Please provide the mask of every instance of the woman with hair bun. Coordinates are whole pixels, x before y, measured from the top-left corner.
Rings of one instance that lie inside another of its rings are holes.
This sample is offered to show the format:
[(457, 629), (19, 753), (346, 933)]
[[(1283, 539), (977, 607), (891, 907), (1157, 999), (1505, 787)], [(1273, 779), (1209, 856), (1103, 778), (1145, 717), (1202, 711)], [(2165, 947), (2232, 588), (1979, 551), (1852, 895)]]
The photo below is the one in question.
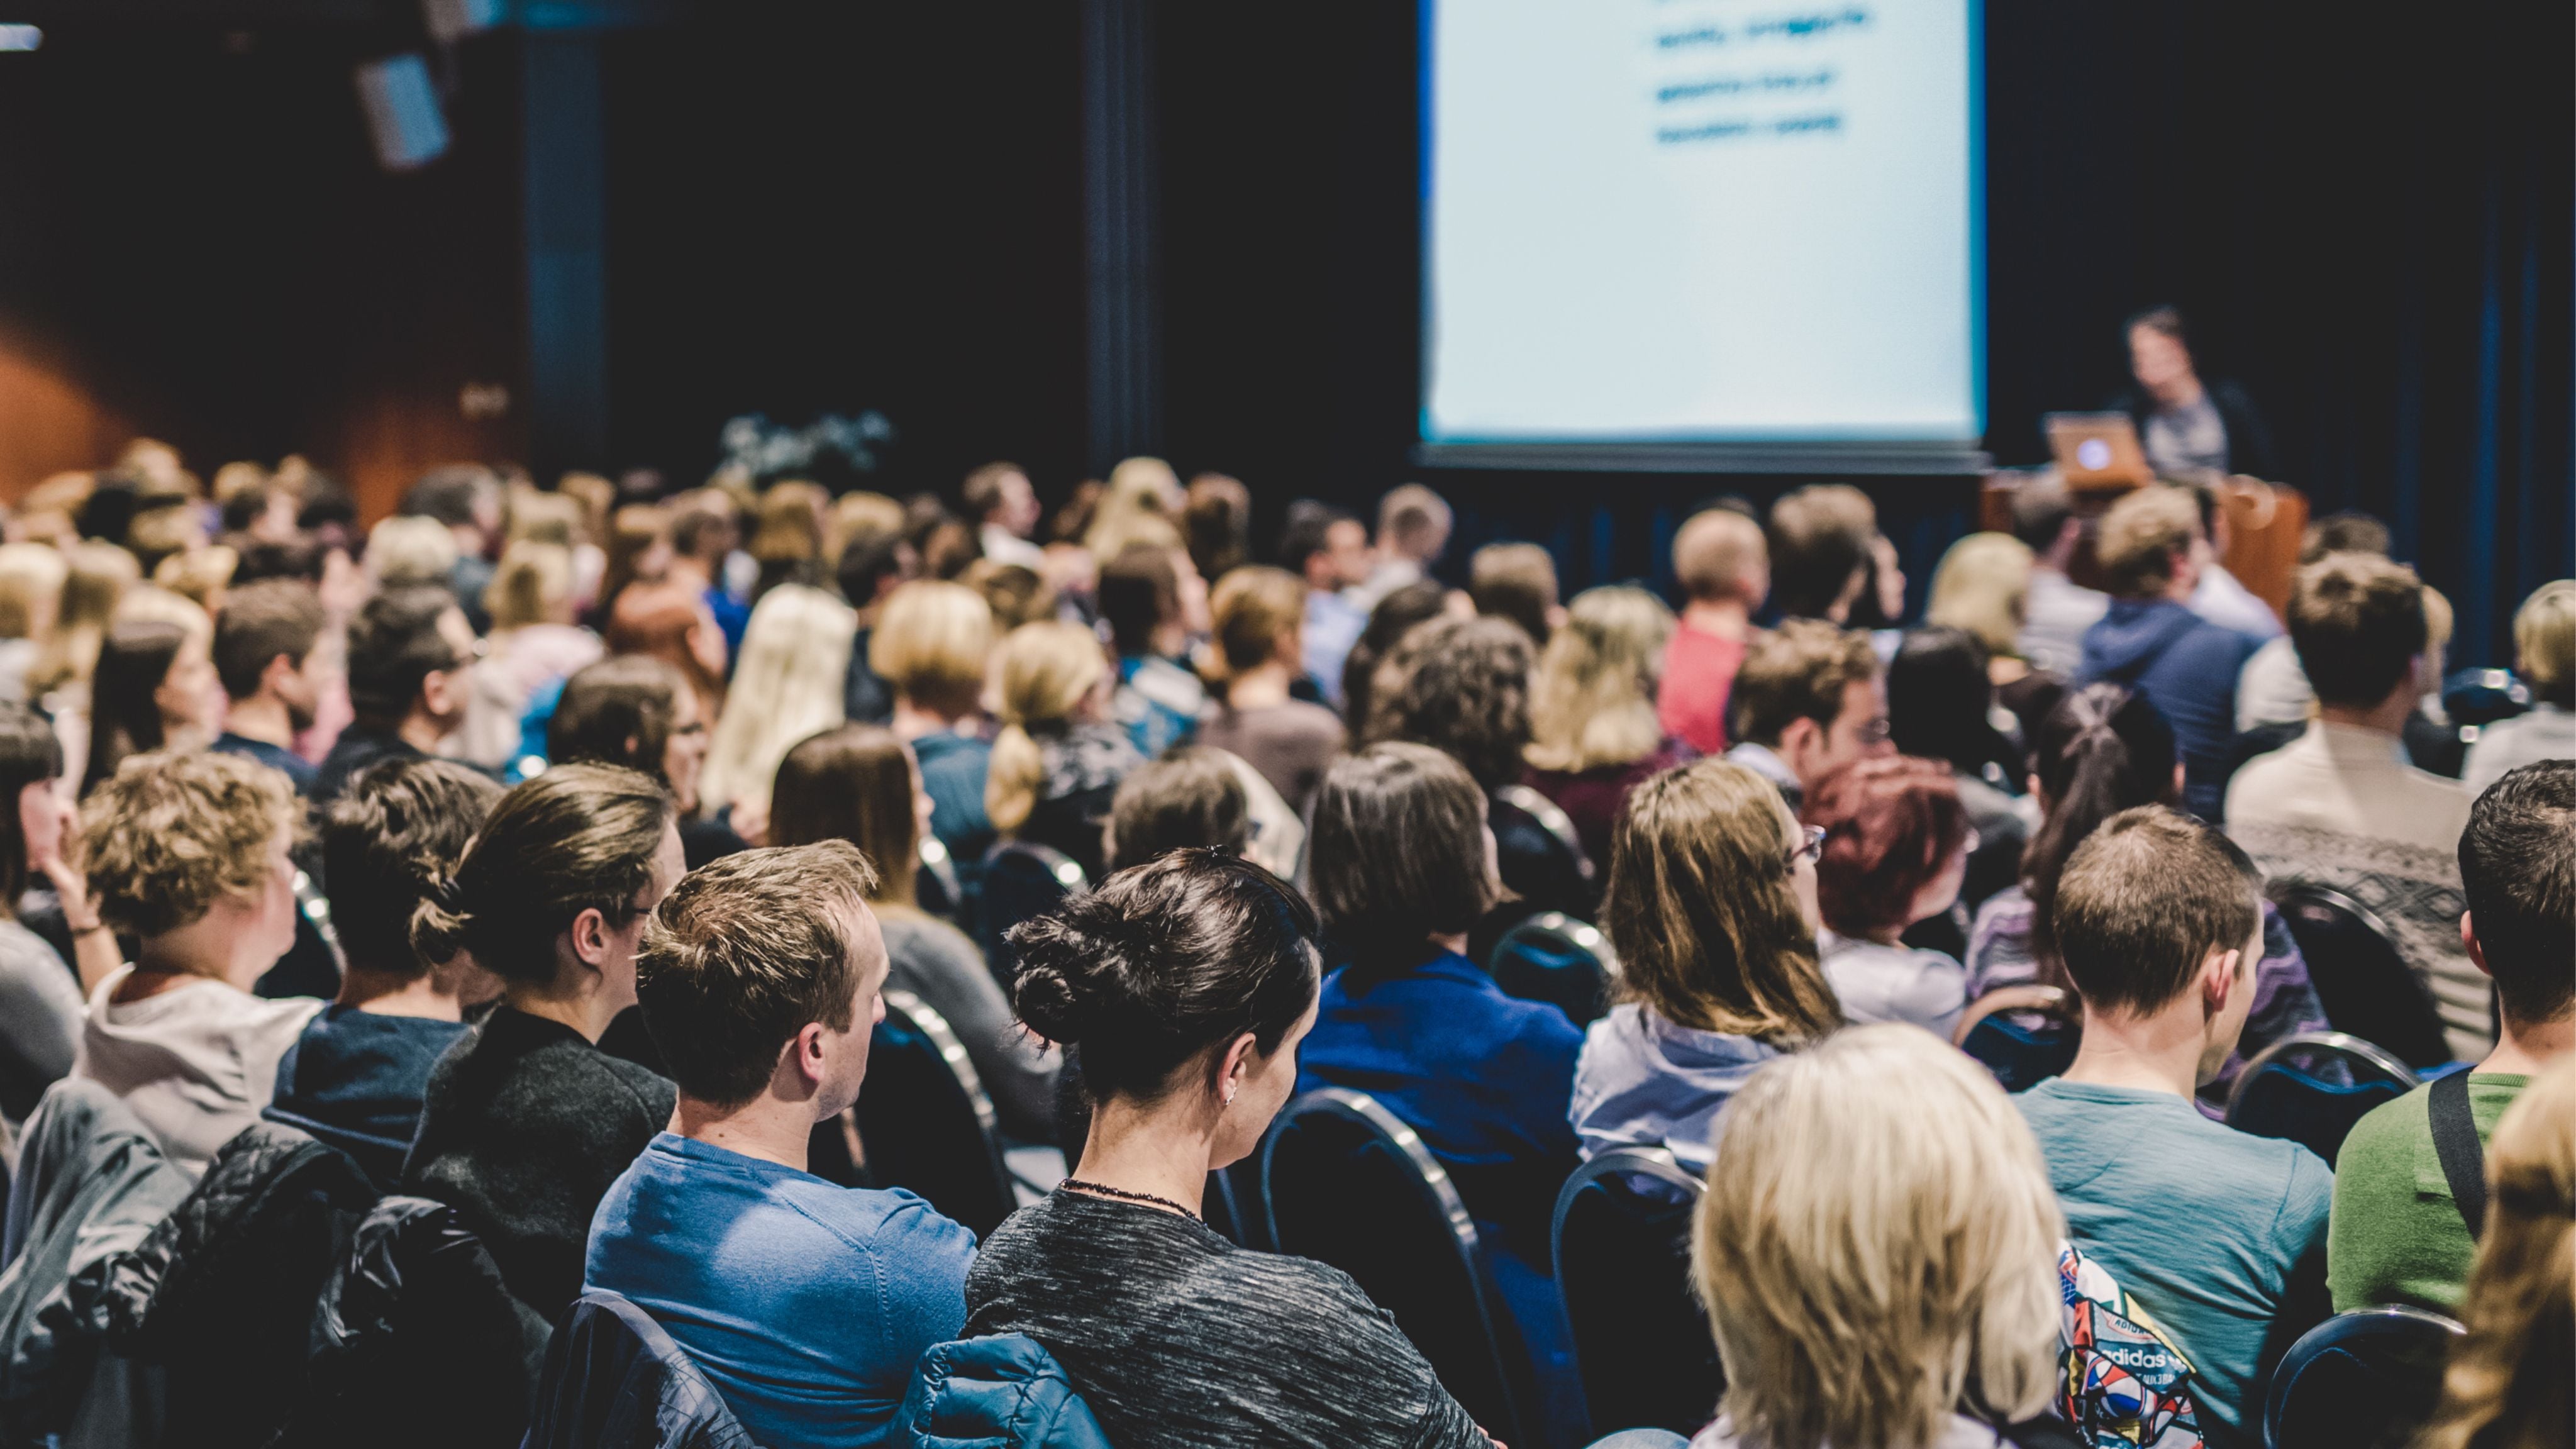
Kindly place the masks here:
[(1077, 1051), (1091, 1119), (1077, 1174), (1040, 1203), (1015, 1214), (989, 1237), (966, 1279), (967, 1335), (1022, 1333), (1046, 1347), (1120, 1449), (1334, 1445), (1341, 1449), (1487, 1449), (1488, 1441), (1391, 1321), (1343, 1273), (1302, 1258), (1246, 1251), (1206, 1227), (1199, 1215), (1205, 1176), (1250, 1154), (1293, 1088), (1298, 1044), (1313, 1023), (1319, 975), (1315, 916), (1299, 895), (1255, 864), (1206, 850), (1183, 850), (1127, 871), (1015, 932), (1018, 1012), (1032, 1029)]
[(672, 802), (660, 784), (631, 770), (573, 763), (556, 767), (505, 794), (450, 875), (413, 915), (412, 942), (419, 960), (448, 963), (463, 954), (504, 981), (503, 1004), (439, 1060), (431, 1074), (400, 1190), (449, 1203), (490, 1250), (512, 1295), (549, 1322), (579, 1293), (590, 1219), (611, 1183), (669, 1122), (677, 1101), (675, 1087), (657, 1073), (600, 1051), (596, 1043), (619, 1012), (636, 1004), (635, 953), (646, 918), (685, 872)]
[[(1998, 988), (2037, 982), (2073, 991), (2049, 927), (2059, 875), (2074, 850), (2108, 817), (2139, 805), (2179, 802), (2183, 776), (2173, 730), (2147, 697), (2120, 685), (2099, 682), (2068, 693), (2042, 720), (2031, 741), (2031, 793), (2041, 807), (2042, 821), (2022, 856), (2019, 882), (1989, 898), (1976, 913), (1965, 961), (1970, 1002)], [(2328, 1026), (2303, 957), (2271, 902), (2263, 902), (2264, 951), (2257, 968), (2255, 997), (2240, 1044), (2200, 1094), (2204, 1111), (2216, 1116), (2245, 1060), (2280, 1038)]]

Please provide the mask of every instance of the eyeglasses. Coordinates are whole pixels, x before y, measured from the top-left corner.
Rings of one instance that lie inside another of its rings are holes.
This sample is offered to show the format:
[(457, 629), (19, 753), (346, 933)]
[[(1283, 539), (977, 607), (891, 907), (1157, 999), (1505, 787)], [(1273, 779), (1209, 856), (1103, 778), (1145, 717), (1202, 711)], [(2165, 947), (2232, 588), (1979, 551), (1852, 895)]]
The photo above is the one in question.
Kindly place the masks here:
[(1789, 851), (1783, 867), (1793, 871), (1802, 860), (1813, 862), (1819, 859), (1823, 845), (1828, 835), (1827, 828), (1813, 825), (1800, 826), (1801, 841)]
[(1892, 724), (1885, 715), (1861, 722), (1854, 731), (1862, 744), (1875, 745), (1888, 742), (1892, 737)]

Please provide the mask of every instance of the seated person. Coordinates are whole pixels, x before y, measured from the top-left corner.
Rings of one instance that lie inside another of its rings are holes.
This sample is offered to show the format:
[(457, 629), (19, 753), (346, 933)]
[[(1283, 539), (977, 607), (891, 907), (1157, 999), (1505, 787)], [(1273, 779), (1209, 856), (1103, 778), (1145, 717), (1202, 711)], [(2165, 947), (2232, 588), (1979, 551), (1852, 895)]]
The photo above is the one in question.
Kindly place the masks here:
[(1053, 848), (1073, 860), (1093, 882), (1103, 877), (1104, 829), (1117, 785), (1144, 760), (1125, 732), (1107, 719), (1110, 678), (1101, 646), (1090, 629), (1064, 622), (1041, 622), (1015, 629), (995, 651), (994, 688), (1001, 728), (992, 745), (983, 803), (992, 826), (1004, 839), (1024, 839)]
[(909, 1191), (838, 1187), (805, 1171), (810, 1132), (858, 1100), (889, 961), (867, 901), (877, 874), (852, 844), (829, 842), (730, 855), (687, 876), (653, 914), (635, 965), (643, 1015), (678, 1086), (678, 1114), (609, 1189), (590, 1228), (584, 1286), (621, 1293), (654, 1318), (712, 1383), (743, 1427), (765, 1449), (886, 1444), (917, 1359), (929, 1346), (955, 1338), (966, 1317), (962, 1290), (975, 1239)]
[(676, 1089), (659, 1074), (599, 1050), (597, 1042), (618, 1013), (635, 1004), (635, 952), (648, 914), (684, 873), (668, 792), (643, 775), (605, 765), (559, 765), (514, 788), (498, 802), (452, 873), (413, 917), (413, 948), (424, 959), (445, 961), (465, 952), (505, 983), (502, 1004), (438, 1060), (401, 1178), (403, 1193), (446, 1201), (489, 1250), (510, 1292), (541, 1319), (553, 1321), (579, 1292), (591, 1219), (608, 1187), (671, 1120)]
[(675, 665), (652, 655), (618, 654), (583, 668), (569, 678), (546, 724), (546, 757), (554, 764), (584, 762), (620, 766), (650, 776), (672, 794), (685, 859), (699, 864), (748, 847), (723, 815), (701, 815), (700, 781), (710, 749), (711, 733), (699, 694)]
[(2187, 604), (2198, 583), (2205, 550), (2197, 501), (2188, 489), (2157, 486), (2138, 489), (2117, 501), (2101, 521), (2096, 549), (2113, 596), (2106, 615), (2084, 635), (2082, 654), (2072, 684), (2112, 681), (2145, 694), (2171, 724), (2185, 764), (2184, 807), (2206, 819), (2218, 818), (2225, 790), (2233, 730), (2236, 680), (2258, 641), (2196, 615)]
[[(1906, 632), (1888, 668), (1886, 682), (1892, 743), (1900, 753), (1946, 763), (1975, 840), (1959, 899), (1968, 912), (2013, 881), (2037, 812), (2023, 792), (2029, 772), (2019, 744), (1993, 725), (1998, 695), (1991, 683), (1996, 665), (2016, 662), (1990, 655), (1984, 642), (1964, 628), (1935, 624)], [(2009, 547), (2018, 547), (2001, 535), (1979, 535)]]
[(285, 772), (301, 794), (311, 795), (317, 768), (294, 750), (295, 738), (314, 724), (322, 693), (316, 646), (327, 621), (315, 588), (298, 580), (269, 578), (227, 591), (215, 620), (212, 661), (228, 701), (223, 731), (210, 748), (242, 756)]
[[(2021, 881), (1990, 898), (1978, 911), (1970, 933), (1967, 959), (1969, 1001), (2005, 987), (2040, 984), (2072, 990), (2048, 923), (2065, 860), (2106, 818), (2137, 806), (2178, 802), (2182, 776), (2170, 726), (2144, 697), (2119, 685), (2095, 683), (2066, 695), (2042, 720), (2032, 739), (2031, 791), (2043, 811), (2042, 823), (2021, 860)], [(2288, 1035), (2329, 1029), (2304, 957), (2272, 903), (2262, 902), (2264, 947), (2257, 969), (2254, 1001), (2238, 1046), (2197, 1096), (2204, 1115), (2221, 1119), (2228, 1090), (2249, 1057)]]
[(1819, 620), (1841, 627), (1852, 623), (1872, 585), (1878, 536), (1875, 507), (1862, 491), (1847, 484), (1814, 484), (1795, 489), (1776, 500), (1770, 509), (1766, 542), (1770, 581), (1770, 601), (1784, 618)]
[(1728, 747), (1727, 698), (1756, 631), (1750, 621), (1769, 593), (1769, 559), (1760, 523), (1747, 514), (1722, 506), (1692, 516), (1674, 537), (1673, 566), (1686, 601), (1663, 658), (1657, 702), (1662, 730), (1704, 754), (1719, 754)]
[(1502, 542), (1479, 547), (1470, 557), (1467, 593), (1476, 615), (1502, 618), (1519, 625), (1530, 638), (1534, 649), (1543, 650), (1565, 618), (1554, 560), (1543, 546), (1522, 542)]
[(1246, 565), (1220, 579), (1212, 597), (1213, 632), (1211, 673), (1218, 679), (1219, 705), (1199, 726), (1197, 740), (1241, 758), (1253, 767), (1297, 815), (1306, 812), (1327, 770), (1349, 742), (1341, 718), (1322, 705), (1291, 697), (1291, 687), (1302, 674), (1305, 582), (1282, 569)]
[(2082, 636), (2108, 611), (2106, 594), (2076, 584), (2067, 576), (2084, 534), (2083, 522), (2076, 516), (2072, 497), (2059, 473), (2052, 468), (2022, 481), (2012, 500), (2012, 533), (2034, 553), (2025, 617), (2017, 642), (2019, 652), (2035, 670), (2070, 676), (2080, 661)]
[(1030, 1141), (1052, 1140), (1055, 1090), (1061, 1056), (1022, 1030), (980, 948), (961, 931), (919, 909), (916, 865), (932, 806), (909, 748), (888, 729), (868, 725), (846, 725), (808, 738), (791, 748), (777, 772), (769, 839), (777, 846), (801, 846), (836, 840), (849, 842), (883, 869), (871, 871), (865, 893), (890, 960), (887, 986), (914, 994), (944, 1018), (959, 1037), (1009, 1136)]
[(1840, 1008), (1817, 963), (1816, 865), (1822, 834), (1800, 826), (1770, 782), (1746, 767), (1723, 761), (1702, 761), (1648, 780), (1633, 792), (1615, 833), (1602, 924), (1622, 964), (1617, 1001), (1587, 1031), (1575, 1075), (1569, 1115), (1586, 1158), (1619, 1146), (1665, 1147), (1695, 1172), (1707, 1166), (1712, 1122), (1725, 1102), (1760, 1064), (1818, 1041), (1843, 1024)]
[(2563, 1060), (2540, 1075), (2498, 1124), (2488, 1149), (2489, 1220), (2459, 1314), (2468, 1332), (2451, 1352), (2438, 1411), (2419, 1444), (2428, 1449), (2485, 1449), (2489, 1446), (2545, 1446), (2565, 1442), (2568, 1424), (2576, 1418), (2576, 1377), (2566, 1372), (2576, 1333), (2576, 1259), (2568, 1251), (2571, 1217), (2576, 1217), (2576, 1077), (2576, 1064)]
[(1674, 617), (1659, 598), (1640, 587), (1610, 586), (1581, 592), (1542, 652), (1530, 680), (1531, 741), (1525, 748), (1526, 782), (1565, 812), (1595, 868), (1606, 866), (1615, 819), (1628, 793), (1643, 779), (1698, 756), (1690, 744), (1666, 737), (1657, 710), (1658, 677), (1674, 627)]
[(1102, 563), (1097, 588), (1099, 609), (1117, 659), (1117, 685), (1112, 701), (1112, 716), (1141, 754), (1151, 758), (1192, 739), (1208, 706), (1207, 689), (1188, 663), (1193, 621), (1206, 628), (1209, 607), (1206, 584), (1184, 548), (1139, 542)]
[(1348, 960), (1326, 978), (1300, 1060), (1299, 1090), (1335, 1085), (1368, 1093), (1414, 1129), (1451, 1175), (1487, 1242), (1498, 1283), (1547, 1375), (1550, 1407), (1577, 1391), (1548, 1263), (1547, 1231), (1556, 1191), (1578, 1160), (1567, 1112), (1582, 1034), (1556, 1006), (1508, 997), (1465, 952), (1467, 931), (1490, 907), (1500, 887), (1490, 872), (1484, 796), (1462, 765), (1428, 746), (1386, 742), (1335, 764), (1316, 800), (1309, 889), (1329, 942)]
[(967, 1334), (1026, 1334), (1050, 1352), (1118, 1449), (1292, 1449), (1491, 1449), (1488, 1441), (1393, 1322), (1341, 1272), (1302, 1258), (1244, 1250), (1206, 1227), (1199, 1215), (1207, 1175), (1251, 1154), (1294, 1088), (1298, 1045), (1314, 1019), (1317, 985), (1316, 920), (1301, 896), (1242, 860), (1190, 849), (1126, 871), (1018, 930), (1017, 1010), (1036, 1032), (1075, 1051), (1091, 1119), (1076, 1176), (993, 1231), (966, 1277)]
[(2290, 603), (2291, 637), (2319, 701), (2320, 715), (2293, 744), (2245, 764), (2227, 790), (2227, 828), (2272, 880), (2326, 884), (2360, 901), (2389, 925), (2400, 951), (2434, 1003), (2454, 1059), (2477, 1060), (2493, 1045), (2489, 982), (2465, 954), (2458, 928), (2457, 844), (2468, 822), (2471, 797), (2459, 782), (2427, 773), (2407, 763), (2401, 732), (2424, 690), (2429, 630), (2422, 586), (2410, 569), (2379, 557), (2337, 553), (2298, 571)]
[(354, 720), (340, 735), (316, 773), (311, 796), (322, 803), (334, 799), (356, 772), (383, 757), (432, 755), (465, 718), (470, 697), (470, 669), (475, 660), (475, 633), (453, 595), (433, 584), (390, 587), (370, 597), (349, 622), (346, 641), (347, 683)]
[(105, 926), (139, 939), (133, 962), (107, 976), (92, 990), (73, 1071), (119, 1095), (153, 1133), (173, 1165), (200, 1176), (223, 1144), (256, 1120), (274, 1092), (280, 1061), (324, 1004), (313, 998), (260, 999), (249, 990), (294, 942), (297, 914), (290, 847), (303, 811), (285, 775), (230, 754), (153, 752), (126, 758), (113, 777), (96, 782), (82, 810), (85, 864), (95, 908)]
[(462, 1010), (497, 996), (500, 982), (466, 957), (432, 962), (414, 952), (409, 926), (415, 912), (455, 864), (503, 790), (485, 776), (452, 762), (396, 757), (362, 770), (324, 813), (322, 849), (332, 915), (347, 962), (337, 1000), (312, 1019), (280, 1065), (267, 1118), (307, 1132), (349, 1154), (381, 1188), (398, 1182), (432, 1070), (441, 1055), (465, 1033)]
[(1248, 855), (1254, 832), (1247, 795), (1231, 761), (1222, 751), (1185, 745), (1139, 768), (1122, 782), (1113, 799), (1108, 849), (1111, 871), (1142, 864), (1180, 849), (1208, 849), (1230, 855)]
[(2536, 761), (2576, 759), (2576, 580), (2558, 580), (2540, 587), (2517, 611), (2514, 622), (2517, 668), (2531, 688), (2534, 702), (2528, 713), (2484, 726), (2466, 756), (2461, 779), (2469, 792), (2478, 793), (2511, 770)]
[[(2568, 964), (2576, 959), (2576, 762), (2554, 761), (2523, 767), (2507, 775), (2477, 800), (2457, 849), (2467, 904), (2459, 928), (2472, 960), (2494, 981), (2503, 1031), (2496, 1048), (2466, 1074), (2465, 1089), (2433, 1083), (2373, 1110), (2355, 1125), (2338, 1158), (2328, 1268), (2337, 1310), (2400, 1302), (2454, 1314), (2474, 1256), (2478, 1228), (2455, 1198), (2436, 1142), (2432, 1113), (2466, 1107), (2480, 1142), (2490, 1139), (2505, 1111), (2539, 1074), (2576, 1051), (2576, 986)], [(2448, 1091), (2460, 1093), (2450, 1107), (2434, 1100)]]
[(1737, 742), (1724, 757), (1756, 772), (1777, 786), (1794, 812), (1815, 782), (1851, 761), (1893, 754), (1882, 667), (1867, 636), (1817, 619), (1792, 619), (1754, 642), (1734, 680), (1730, 709)]
[(2076, 849), (2061, 875), (2051, 922), (2065, 966), (2085, 1006), (2081, 1047), (2069, 1071), (2016, 1097), (2038, 1138), (2075, 1244), (2143, 1308), (2194, 1368), (2199, 1406), (2228, 1432), (2247, 1439), (2259, 1434), (2266, 1377), (2281, 1352), (2326, 1312), (2323, 1259), (2333, 1172), (2303, 1145), (2240, 1133), (2201, 1116), (2191, 1098), (2235, 1046), (2254, 995), (2254, 964), (2261, 951), (2258, 875), (2248, 858), (2212, 826), (2159, 805), (2113, 815)]
[(1971, 831), (1948, 767), (1937, 761), (1897, 757), (1863, 760), (1824, 778), (1810, 795), (1803, 821), (1826, 832), (1816, 871), (1821, 970), (1851, 1023), (1902, 1022), (1923, 1027), (1947, 1040), (1966, 1002), (1966, 972), (1943, 952), (1905, 947), (1897, 939), (1908, 927), (1951, 910), (1963, 879)]
[(1857, 1028), (1757, 1072), (1728, 1110), (1694, 1222), (1694, 1277), (1725, 1367), (1726, 1397), (1691, 1449), (1780, 1449), (1816, 1445), (2058, 1445), (2075, 1442), (2062, 1424), (2015, 1431), (2014, 1422), (2039, 1419), (2057, 1387), (2061, 1310), (2055, 1261), (2065, 1228), (2031, 1132), (1993, 1081), (1969, 1059), (1923, 1034), (1888, 1025)]
[(890, 727), (913, 748), (934, 806), (930, 827), (964, 874), (978, 869), (995, 836), (984, 802), (991, 747), (981, 700), (995, 637), (989, 605), (969, 587), (943, 581), (919, 580), (900, 586), (887, 596), (869, 640), (869, 665), (894, 693)]
[(1290, 503), (1282, 530), (1279, 563), (1303, 577), (1308, 586), (1302, 638), (1304, 672), (1322, 686), (1328, 705), (1343, 706), (1341, 684), (1344, 664), (1370, 616), (1344, 595), (1344, 590), (1363, 581), (1371, 566), (1367, 525), (1348, 512), (1309, 498)]

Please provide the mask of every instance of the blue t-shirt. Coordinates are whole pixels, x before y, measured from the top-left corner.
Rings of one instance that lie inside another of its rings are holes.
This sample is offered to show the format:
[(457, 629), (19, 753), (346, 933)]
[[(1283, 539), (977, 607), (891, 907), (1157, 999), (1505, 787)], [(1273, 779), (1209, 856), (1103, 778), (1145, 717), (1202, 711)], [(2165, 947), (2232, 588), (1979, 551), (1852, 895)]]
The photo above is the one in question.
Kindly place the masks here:
[(212, 751), (235, 755), (278, 770), (287, 775), (300, 795), (311, 796), (318, 772), (317, 766), (288, 750), (267, 742), (255, 740), (226, 731), (215, 739), (209, 747)]
[(2188, 1098), (2168, 1093), (2060, 1080), (2046, 1081), (2015, 1097), (2038, 1140), (2072, 1236), (2166, 1332), (2197, 1372), (2206, 1411), (2249, 1436), (2259, 1431), (2266, 1348), (2284, 1348), (2305, 1323), (2278, 1324), (2284, 1310), (2322, 1312), (2323, 1261), (2333, 1184), (2332, 1170), (2307, 1148), (2288, 1141), (2251, 1136), (2206, 1119)]
[(336, 1003), (316, 1014), (281, 1061), (265, 1117), (308, 1133), (352, 1156), (383, 1189), (396, 1183), (418, 1123), (428, 1079), (438, 1059), (468, 1031), (459, 1021), (375, 1013)]
[(707, 1376), (754, 1441), (768, 1449), (885, 1445), (917, 1361), (929, 1346), (959, 1337), (965, 1321), (964, 1278), (975, 1251), (975, 1236), (908, 1191), (843, 1188), (806, 1173), (664, 1131), (611, 1186), (592, 1220), (584, 1284), (624, 1295), (655, 1319)]
[(961, 866), (978, 865), (995, 841), (995, 831), (985, 810), (984, 795), (992, 749), (990, 741), (952, 731), (939, 731), (915, 738), (912, 746), (922, 774), (924, 792), (933, 800), (932, 825), (933, 832)]

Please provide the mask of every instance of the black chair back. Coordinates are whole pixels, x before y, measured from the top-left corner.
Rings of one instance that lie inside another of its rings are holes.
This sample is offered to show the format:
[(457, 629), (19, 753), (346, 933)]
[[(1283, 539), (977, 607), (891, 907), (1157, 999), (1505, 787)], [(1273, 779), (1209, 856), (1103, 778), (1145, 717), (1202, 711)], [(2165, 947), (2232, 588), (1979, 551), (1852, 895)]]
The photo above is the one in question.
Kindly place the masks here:
[(885, 990), (886, 1017), (874, 1030), (866, 1080), (845, 1132), (826, 1122), (817, 1140), (858, 1141), (859, 1159), (851, 1165), (871, 1186), (908, 1188), (945, 1215), (982, 1236), (990, 1233), (1018, 1204), (999, 1144), (996, 1113), (959, 1038), (940, 1015), (908, 991)]
[(621, 1295), (593, 1288), (579, 1296), (559, 1320), (548, 1346), (523, 1449), (757, 1449), (704, 1374), (653, 1319)]
[(1496, 800), (1527, 815), (1557, 847), (1562, 871), (1581, 881), (1585, 887), (1597, 892), (1599, 885), (1597, 864), (1591, 860), (1569, 816), (1543, 793), (1528, 785), (1507, 783), (1493, 792)]
[(927, 913), (971, 928), (973, 923), (965, 915), (967, 892), (957, 865), (943, 843), (934, 835), (924, 835), (919, 846), (915, 882), (917, 907)]
[(2081, 1041), (2081, 1027), (2067, 993), (2059, 988), (2034, 984), (1997, 988), (1969, 1005), (1954, 1030), (1954, 1043), (1990, 1070), (2007, 1092), (2018, 1092), (2064, 1072), (2071, 1064)]
[(1508, 1444), (1536, 1443), (1535, 1376), (1509, 1310), (1491, 1276), (1475, 1224), (1448, 1175), (1411, 1129), (1366, 1093), (1326, 1087), (1296, 1098), (1279, 1114), (1261, 1148), (1261, 1197), (1271, 1242), (1282, 1252), (1316, 1259), (1347, 1272), (1423, 1354), (1451, 1394), (1486, 1429)]
[(2338, 1314), (2302, 1335), (2284, 1355), (2273, 1376), (2264, 1410), (2264, 1441), (2274, 1449), (2297, 1449), (2310, 1445), (2332, 1445), (2347, 1449), (2393, 1449), (2411, 1443), (2437, 1407), (2446, 1358), (2465, 1333), (2462, 1325), (2437, 1314), (2407, 1306), (2384, 1306)]
[(2433, 1001), (2400, 952), (2392, 931), (2373, 911), (2343, 892), (2314, 883), (2285, 883), (2272, 887), (2271, 898), (2300, 949), (2331, 1027), (2375, 1045), (2417, 1070), (2447, 1063), (2451, 1057)]
[(996, 844), (985, 859), (981, 875), (977, 933), (988, 964), (1008, 996), (1016, 976), (1016, 954), (1006, 939), (1009, 929), (1052, 910), (1068, 896), (1089, 887), (1083, 867), (1062, 852), (1031, 840), (1009, 840)]
[(1725, 1383), (1708, 1322), (1690, 1287), (1689, 1226), (1704, 1184), (1661, 1148), (1618, 1148), (1594, 1157), (1569, 1179), (1557, 1197), (1551, 1229), (1552, 1259), (1594, 1432), (1653, 1426), (1689, 1437), (1712, 1417)]
[(1578, 1026), (1586, 1025), (1606, 1014), (1611, 984), (1617, 976), (1617, 954), (1598, 928), (1558, 911), (1547, 911), (1524, 920), (1506, 932), (1487, 958), (1486, 967), (1502, 990), (1513, 997), (1556, 1005)]
[(2534, 698), (2527, 684), (2511, 670), (2498, 668), (2471, 668), (2452, 672), (2442, 682), (2441, 697), (2444, 712), (2456, 725), (2478, 727), (2518, 716), (2530, 710)]
[(2308, 1147), (2332, 1166), (2344, 1139), (2363, 1114), (2414, 1089), (2418, 1078), (2402, 1063), (2373, 1044), (2340, 1032), (2302, 1033), (2280, 1040), (2247, 1062), (2230, 1090), (2225, 1117), (2227, 1125), (2254, 1135), (2292, 1140)]

